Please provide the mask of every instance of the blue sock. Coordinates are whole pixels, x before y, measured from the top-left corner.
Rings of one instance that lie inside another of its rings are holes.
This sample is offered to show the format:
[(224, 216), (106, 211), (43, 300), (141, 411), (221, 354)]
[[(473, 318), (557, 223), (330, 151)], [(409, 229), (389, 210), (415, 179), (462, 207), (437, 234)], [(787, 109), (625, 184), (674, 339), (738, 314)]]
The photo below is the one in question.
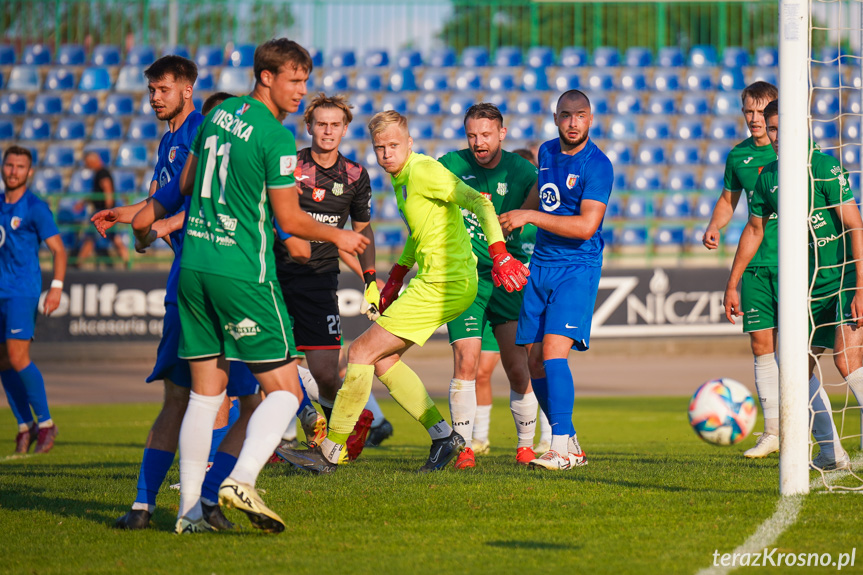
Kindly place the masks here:
[(18, 373), (24, 385), (29, 403), (33, 410), (38, 421), (41, 422), (51, 419), (45, 388), (43, 377), (41, 373), (35, 364), (32, 361), (27, 367)]
[(208, 462), (213, 462), (219, 447), (225, 436), (230, 428), (230, 424), (218, 429), (213, 429), (212, 434), (211, 449), (208, 458)]
[(201, 496), (214, 504), (218, 502), (218, 491), (221, 484), (232, 471), (237, 461), (237, 458), (225, 452), (220, 451), (215, 454), (212, 467), (208, 470), (202, 487)]
[(140, 468), (137, 489), (137, 494), (135, 503), (145, 504), (151, 507), (155, 507), (156, 500), (156, 496), (173, 462), (175, 453), (171, 452), (149, 448), (145, 448)]
[(240, 407), (238, 398), (231, 401), (231, 406), (229, 412), (229, 418), (228, 427), (232, 426), (239, 418), (240, 414)]
[(547, 415), (548, 413), (548, 382), (546, 377), (541, 378), (531, 379), (532, 388), (542, 411)]
[(552, 428), (552, 435), (573, 435), (575, 431), (572, 422), (572, 417), (574, 402), (574, 382), (566, 358), (544, 360), (548, 389), (548, 405), (549, 409), (546, 413)]
[(298, 410), (298, 414), (303, 411), (306, 406), (312, 407), (312, 404), (306, 391), (302, 383), (302, 379), (300, 377), (300, 387), (302, 391), (302, 396)]
[(0, 379), (12, 412), (19, 424), (32, 424), (33, 418), (30, 408), (25, 387), (18, 373), (14, 369), (11, 369), (0, 372)]

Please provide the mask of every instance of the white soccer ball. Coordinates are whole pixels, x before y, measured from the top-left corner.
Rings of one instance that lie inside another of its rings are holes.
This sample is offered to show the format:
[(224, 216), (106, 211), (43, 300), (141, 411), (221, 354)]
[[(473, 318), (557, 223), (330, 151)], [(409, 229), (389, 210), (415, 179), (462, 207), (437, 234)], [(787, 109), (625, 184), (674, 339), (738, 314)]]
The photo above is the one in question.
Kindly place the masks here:
[(728, 378), (721, 378), (706, 382), (698, 388), (690, 401), (688, 411), (690, 423), (694, 430), (703, 440), (716, 445), (732, 445), (740, 442), (750, 434), (756, 421), (757, 411), (755, 401), (745, 386), (738, 381)]

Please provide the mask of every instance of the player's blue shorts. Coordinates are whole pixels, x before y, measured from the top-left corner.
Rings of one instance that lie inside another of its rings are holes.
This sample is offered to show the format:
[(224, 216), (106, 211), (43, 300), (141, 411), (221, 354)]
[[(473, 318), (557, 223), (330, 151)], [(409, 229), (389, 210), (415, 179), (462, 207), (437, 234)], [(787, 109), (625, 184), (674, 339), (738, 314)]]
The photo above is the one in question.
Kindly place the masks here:
[(565, 267), (544, 267), (532, 261), (528, 281), (524, 289), (524, 299), (519, 318), (515, 343), (522, 345), (541, 342), (545, 334), (557, 334), (574, 339), (573, 348), (580, 351), (586, 351), (589, 347), (590, 331), (601, 271), (600, 267), (577, 265)]
[[(162, 379), (168, 379), (177, 386), (191, 388), (192, 380), (188, 361), (178, 358), (180, 331), (179, 311), (176, 304), (166, 303), (166, 311), (163, 322), (163, 334), (157, 352), (157, 359), (153, 371), (147, 379), (147, 383)], [(258, 393), (259, 385), (257, 380), (247, 366), (241, 362), (230, 362), (230, 367), (227, 396), (243, 396)]]
[(0, 344), (8, 339), (27, 340), (33, 339), (39, 298), (17, 297), (0, 299)]

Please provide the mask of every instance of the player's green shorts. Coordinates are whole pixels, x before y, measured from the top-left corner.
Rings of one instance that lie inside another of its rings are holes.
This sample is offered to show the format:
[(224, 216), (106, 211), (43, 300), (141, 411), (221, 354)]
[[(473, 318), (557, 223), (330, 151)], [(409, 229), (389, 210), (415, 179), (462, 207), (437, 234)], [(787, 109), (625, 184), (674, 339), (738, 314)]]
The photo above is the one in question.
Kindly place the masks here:
[(778, 267), (767, 266), (748, 268), (744, 271), (741, 288), (741, 305), (744, 312), (743, 319), (743, 329), (744, 333), (776, 328), (778, 324)]
[(845, 272), (842, 284), (836, 283), (835, 289), (828, 291), (823, 289), (813, 290), (810, 303), (811, 320), (810, 331), (813, 325), (817, 328), (812, 335), (812, 346), (832, 349), (835, 344), (836, 330), (840, 325), (856, 323), (851, 311), (851, 303), (854, 295), (855, 273), (853, 266), (849, 266)]
[(490, 274), (479, 272), (477, 297), (467, 310), (457, 318), (447, 324), (450, 343), (462, 339), (483, 337), (483, 325), (487, 322), (493, 326), (499, 325), (510, 321), (517, 321), (521, 309), (523, 298), (523, 291), (508, 292), (502, 287), (494, 287)]
[(406, 289), (386, 311), (377, 319), (377, 324), (398, 337), (422, 346), (433, 333), (441, 326), (460, 316), (476, 297), (477, 291), (477, 280), (474, 276), (466, 279), (443, 282), (427, 282), (417, 277), (411, 280)]
[(178, 303), (181, 325), (179, 356), (185, 359), (207, 358), (224, 354), (227, 359), (243, 361), (249, 363), (263, 363), (284, 360), (290, 355), (293, 343), (288, 314), (277, 282), (256, 283), (236, 280), (222, 276), (185, 269), (181, 269), (178, 293)]
[(500, 353), (499, 345), (494, 335), (493, 329), (490, 323), (486, 321), (483, 327), (481, 349), (482, 352)]

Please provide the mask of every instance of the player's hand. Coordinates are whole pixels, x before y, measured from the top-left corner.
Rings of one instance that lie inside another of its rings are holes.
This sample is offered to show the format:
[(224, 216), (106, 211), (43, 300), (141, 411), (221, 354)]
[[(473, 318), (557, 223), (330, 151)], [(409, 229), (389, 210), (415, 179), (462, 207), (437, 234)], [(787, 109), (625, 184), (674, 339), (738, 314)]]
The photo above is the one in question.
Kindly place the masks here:
[(495, 287), (503, 286), (508, 292), (520, 291), (527, 282), (527, 278), (530, 274), (529, 270), (522, 263), (507, 252), (504, 242), (495, 242), (489, 246), (489, 253), (492, 259), (493, 263), (491, 274)]
[(507, 234), (511, 233), (513, 230), (522, 228), (526, 224), (531, 223), (530, 218), (534, 210), (512, 210), (499, 215), (499, 222), (504, 233)]
[(154, 229), (150, 229), (148, 233), (144, 236), (140, 237), (137, 234), (135, 237), (135, 249), (137, 253), (145, 253), (147, 248), (155, 241), (158, 239), (158, 234)]
[(376, 321), (380, 315), (379, 311), (381, 296), (377, 283), (375, 270), (369, 270), (364, 273), (365, 288), (364, 293), (363, 307), (361, 305), (361, 312), (365, 314), (371, 321)]
[(702, 238), (702, 242), (705, 247), (710, 250), (716, 249), (719, 247), (719, 243), (721, 235), (719, 229), (714, 226), (708, 226)]
[(346, 252), (351, 255), (355, 255), (363, 253), (370, 241), (367, 237), (359, 233), (348, 230), (341, 229), (337, 241), (334, 242), (338, 249)]
[(380, 294), (380, 299), (379, 312), (382, 313), (396, 300), (403, 285), (403, 281), (405, 276), (409, 270), (407, 266), (395, 264), (391, 270), (389, 278)]
[(62, 293), (62, 288), (56, 287), (58, 288), (51, 288), (46, 295), (43, 305), (43, 311), (46, 316), (48, 316), (59, 307)]
[(105, 209), (96, 213), (91, 217), (91, 221), (94, 225), (98, 233), (104, 238), (107, 238), (106, 233), (117, 221), (119, 217), (118, 213), (113, 209)]
[(169, 221), (165, 219), (161, 219), (153, 223), (151, 227), (151, 231), (156, 233), (156, 238), (162, 238), (170, 234), (173, 230)]
[(726, 290), (724, 298), (725, 316), (731, 324), (736, 324), (734, 317), (739, 317), (744, 315), (743, 311), (740, 310), (740, 298), (736, 286), (732, 287), (728, 286)]
[(851, 313), (856, 323), (857, 327), (863, 327), (863, 288), (857, 288), (855, 291), (851, 304)]

